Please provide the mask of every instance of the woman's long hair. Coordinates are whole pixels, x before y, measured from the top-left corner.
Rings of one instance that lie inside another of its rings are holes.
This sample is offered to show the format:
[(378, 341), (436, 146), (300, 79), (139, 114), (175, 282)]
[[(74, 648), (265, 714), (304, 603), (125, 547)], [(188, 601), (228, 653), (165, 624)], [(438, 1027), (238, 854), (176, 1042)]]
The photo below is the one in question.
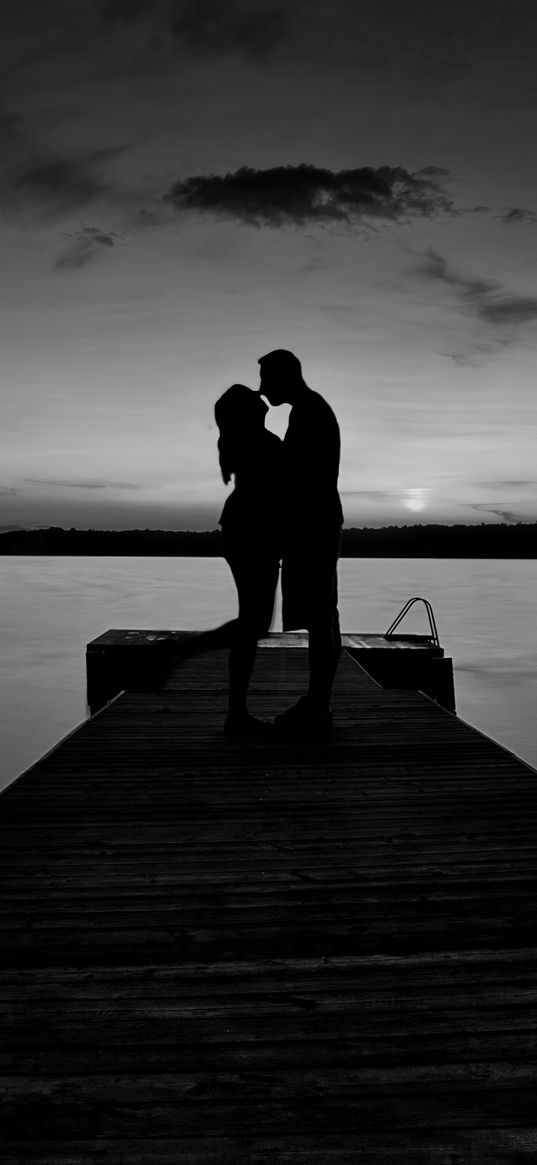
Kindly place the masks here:
[(269, 408), (258, 393), (241, 384), (234, 384), (217, 400), (214, 410), (215, 420), (219, 430), (218, 451), (223, 482), (227, 485), (231, 478), (250, 456), (257, 437), (263, 429), (265, 415)]

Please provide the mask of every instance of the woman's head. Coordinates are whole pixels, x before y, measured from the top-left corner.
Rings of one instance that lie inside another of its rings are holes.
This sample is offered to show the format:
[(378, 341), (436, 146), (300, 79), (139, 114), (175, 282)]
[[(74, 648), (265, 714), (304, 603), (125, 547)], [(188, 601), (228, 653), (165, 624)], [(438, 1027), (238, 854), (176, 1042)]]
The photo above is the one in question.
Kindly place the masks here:
[(214, 410), (216, 423), (220, 430), (231, 428), (235, 429), (244, 426), (262, 426), (268, 407), (258, 393), (241, 384), (233, 384), (216, 402)]
[(234, 384), (217, 400), (214, 410), (215, 420), (220, 433), (218, 445), (222, 475), (226, 484), (236, 469), (251, 442), (264, 427), (264, 422), (268, 407), (259, 394), (241, 384)]

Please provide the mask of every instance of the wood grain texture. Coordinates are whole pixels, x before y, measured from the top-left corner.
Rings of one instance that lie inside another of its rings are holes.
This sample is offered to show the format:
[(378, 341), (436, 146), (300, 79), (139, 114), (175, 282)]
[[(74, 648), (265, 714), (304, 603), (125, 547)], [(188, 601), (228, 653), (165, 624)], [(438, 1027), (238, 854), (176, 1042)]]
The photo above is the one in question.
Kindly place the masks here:
[[(537, 774), (530, 767), (417, 692), (380, 689), (348, 654), (342, 658), (334, 692), (335, 732), (330, 744), (231, 742), (223, 736), (227, 679), (226, 653), (214, 652), (176, 666), (158, 691), (124, 693), (9, 787), (0, 800), (0, 1022), (2, 1030), (2, 1160), (8, 1165), (132, 1165), (341, 1162), (448, 1165), (517, 1164), (537, 1161), (537, 946), (535, 935), (537, 884)], [(259, 651), (252, 687), (252, 711), (269, 717), (294, 701), (307, 683), (307, 651), (296, 646)]]
[[(88, 643), (87, 650), (92, 651), (110, 647), (137, 647), (161, 641), (173, 640), (180, 646), (199, 635), (196, 631), (160, 629), (109, 629)], [(429, 635), (394, 635), (387, 638), (383, 633), (342, 633), (342, 642), (344, 647), (361, 647), (368, 649), (426, 651), (437, 655), (442, 654), (442, 648), (433, 646)], [(289, 648), (307, 648), (308, 644), (307, 632), (272, 632), (260, 642), (260, 647)]]

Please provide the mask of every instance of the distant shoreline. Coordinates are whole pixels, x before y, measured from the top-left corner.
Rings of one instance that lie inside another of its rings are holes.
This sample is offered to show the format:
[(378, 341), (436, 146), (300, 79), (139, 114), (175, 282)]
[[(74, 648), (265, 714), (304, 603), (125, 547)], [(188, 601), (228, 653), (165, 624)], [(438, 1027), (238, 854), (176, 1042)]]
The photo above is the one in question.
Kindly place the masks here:
[[(342, 557), (407, 557), (536, 559), (537, 555), (537, 522), (512, 524), (493, 523), (474, 525), (427, 525), (391, 526), (376, 528), (345, 528), (343, 534)], [(118, 531), (66, 529), (51, 527), (35, 530), (10, 530), (0, 533), (0, 555), (110, 556), (151, 557), (222, 557), (221, 533), (217, 530), (203, 531), (125, 530)]]

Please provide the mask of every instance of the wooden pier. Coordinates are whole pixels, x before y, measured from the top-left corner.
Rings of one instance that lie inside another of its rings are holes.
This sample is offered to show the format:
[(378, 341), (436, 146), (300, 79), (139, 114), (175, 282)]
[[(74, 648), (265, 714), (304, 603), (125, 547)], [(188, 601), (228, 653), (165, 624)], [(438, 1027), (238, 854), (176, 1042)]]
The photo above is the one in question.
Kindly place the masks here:
[[(231, 742), (222, 735), (227, 680), (225, 651), (179, 663), (156, 690), (123, 692), (14, 783), (0, 798), (2, 1082), (1, 1159), (5, 1165), (249, 1165), (349, 1163), (364, 1165), (533, 1165), (537, 1159), (537, 772), (418, 691), (379, 687), (347, 649), (342, 657), (334, 692), (335, 732), (330, 744)], [(252, 711), (267, 717), (289, 705), (305, 687), (307, 650), (260, 648), (252, 689)]]
[[(110, 629), (87, 644), (86, 657), (88, 705), (92, 712), (97, 711), (124, 688), (147, 689), (148, 679), (155, 682), (177, 657), (178, 653), (187, 651), (199, 638), (199, 633), (190, 631)], [(439, 702), (450, 711), (455, 711), (455, 699), (452, 660), (445, 657), (443, 649), (433, 636), (422, 634), (395, 634), (347, 633), (342, 636), (343, 645), (354, 659), (363, 665), (368, 674), (383, 686), (420, 690)], [(261, 647), (284, 647), (307, 648), (307, 632), (273, 633), (262, 641)]]

